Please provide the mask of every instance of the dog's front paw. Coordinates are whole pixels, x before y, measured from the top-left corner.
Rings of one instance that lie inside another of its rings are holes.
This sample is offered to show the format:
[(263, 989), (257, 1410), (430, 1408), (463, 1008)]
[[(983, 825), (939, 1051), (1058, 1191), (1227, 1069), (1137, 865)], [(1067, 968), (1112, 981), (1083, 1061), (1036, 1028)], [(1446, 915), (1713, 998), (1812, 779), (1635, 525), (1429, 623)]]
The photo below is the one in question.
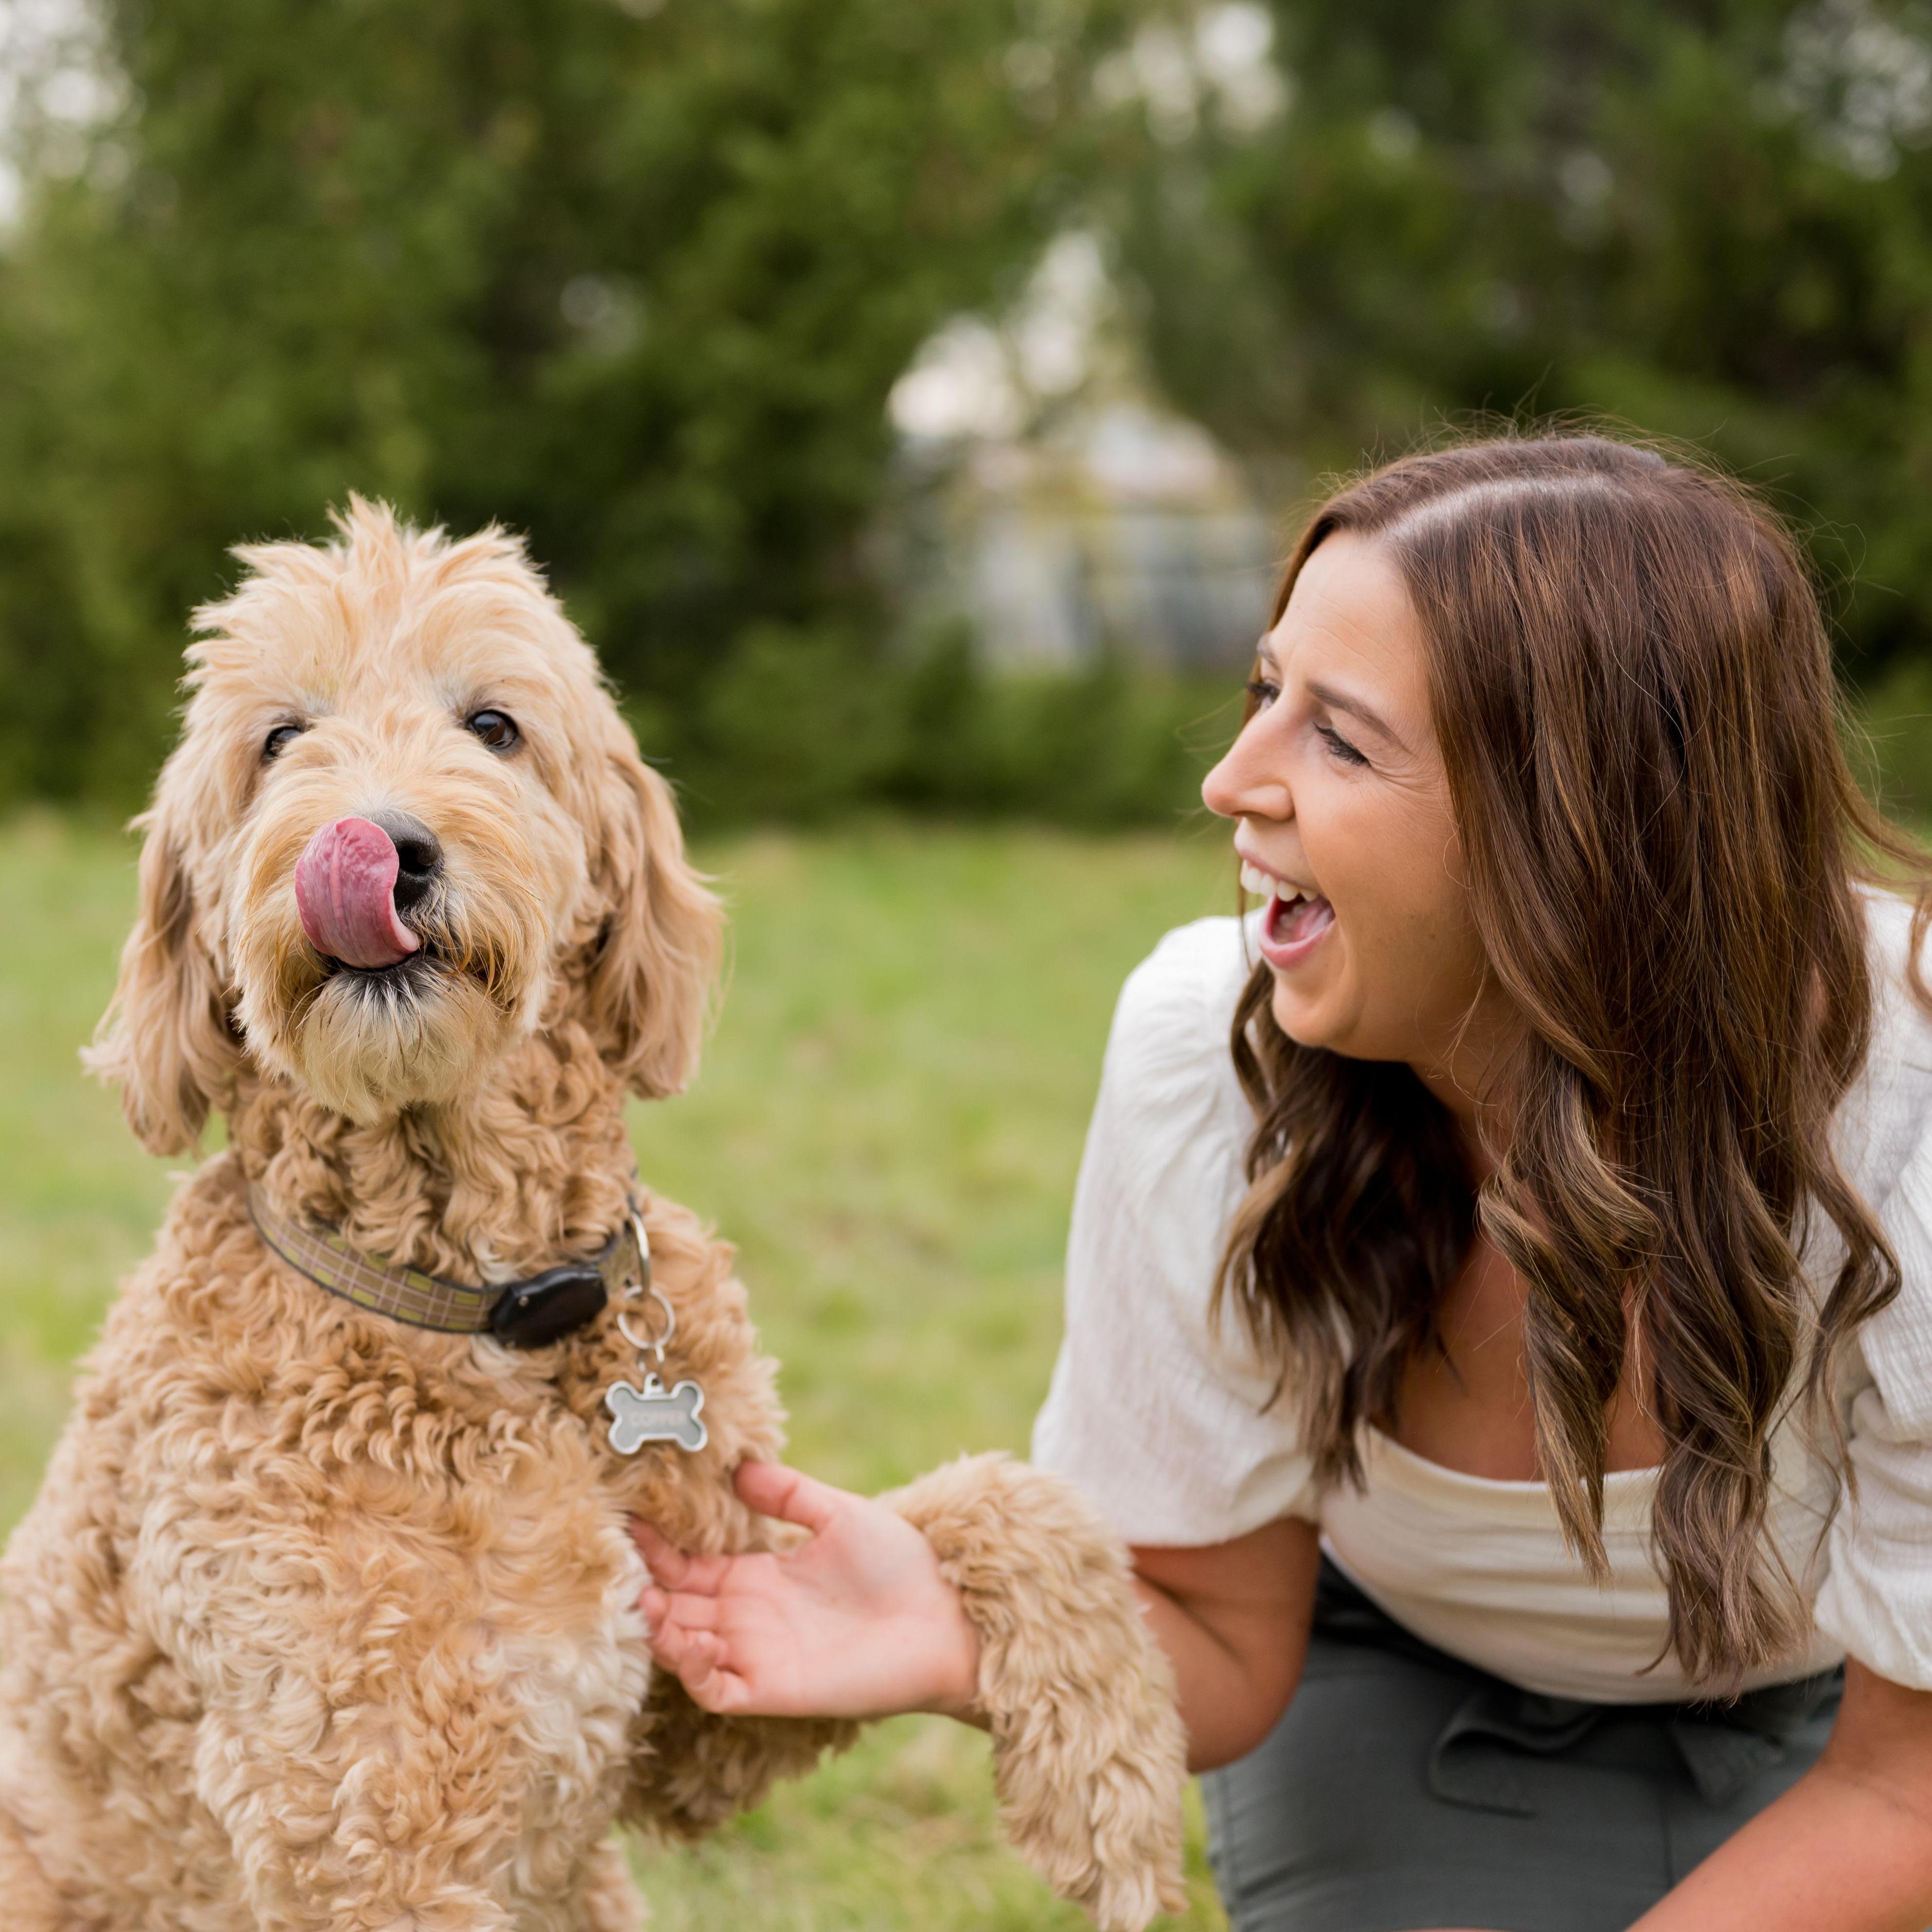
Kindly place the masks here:
[(1160, 1910), (1181, 1910), (1181, 1804), (1186, 1778), (1185, 1744), (1169, 1664), (1140, 1618), (1125, 1550), (1069, 1483), (996, 1454), (960, 1459), (884, 1499), (926, 1534), (981, 1638), (979, 1700), (994, 1738), (996, 1784), (1004, 1823), (1013, 1845), (1060, 1894), (1082, 1904), (1107, 1932), (1138, 1932)]

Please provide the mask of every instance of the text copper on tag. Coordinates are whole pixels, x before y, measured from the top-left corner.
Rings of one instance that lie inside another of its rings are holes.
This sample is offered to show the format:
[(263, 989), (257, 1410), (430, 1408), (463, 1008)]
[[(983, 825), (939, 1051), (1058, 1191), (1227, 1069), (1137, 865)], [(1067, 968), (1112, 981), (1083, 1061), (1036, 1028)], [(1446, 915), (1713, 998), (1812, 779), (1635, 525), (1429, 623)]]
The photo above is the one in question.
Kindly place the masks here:
[(700, 1414), (704, 1398), (698, 1384), (686, 1378), (668, 1390), (655, 1373), (647, 1375), (642, 1391), (627, 1382), (618, 1382), (607, 1390), (603, 1400), (613, 1419), (608, 1436), (612, 1445), (620, 1454), (633, 1454), (648, 1442), (670, 1441), (690, 1454), (704, 1448), (709, 1437)]

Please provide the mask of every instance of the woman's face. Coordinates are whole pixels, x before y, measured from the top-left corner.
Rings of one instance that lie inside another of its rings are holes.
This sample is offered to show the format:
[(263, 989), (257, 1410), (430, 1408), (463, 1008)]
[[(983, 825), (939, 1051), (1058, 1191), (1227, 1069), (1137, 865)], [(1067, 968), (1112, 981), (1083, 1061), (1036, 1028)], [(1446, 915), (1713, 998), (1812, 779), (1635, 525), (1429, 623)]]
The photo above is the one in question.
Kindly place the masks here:
[(1373, 538), (1339, 532), (1318, 546), (1300, 572), (1281, 620), (1259, 646), (1255, 713), (1202, 788), (1209, 808), (1237, 821), (1235, 842), (1248, 888), (1268, 899), (1260, 948), (1274, 976), (1273, 1013), (1284, 1032), (1296, 1042), (1367, 1060), (1406, 1061), (1447, 1100), (1476, 1094), (1495, 1046), (1502, 996), (1486, 982), (1484, 953), (1472, 920), (1445, 771), (1431, 720), (1421, 628), (1393, 559)]

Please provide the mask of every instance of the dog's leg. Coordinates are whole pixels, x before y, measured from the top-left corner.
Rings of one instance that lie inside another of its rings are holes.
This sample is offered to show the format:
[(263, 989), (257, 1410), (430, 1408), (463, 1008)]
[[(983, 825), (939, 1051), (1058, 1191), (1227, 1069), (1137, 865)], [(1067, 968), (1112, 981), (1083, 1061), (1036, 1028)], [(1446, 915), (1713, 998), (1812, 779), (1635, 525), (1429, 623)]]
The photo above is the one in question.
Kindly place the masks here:
[(979, 1700), (991, 1724), (1002, 1820), (1013, 1844), (1060, 1893), (1082, 1904), (1108, 1932), (1137, 1932), (1161, 1909), (1181, 1909), (1181, 1804), (1186, 1779), (1185, 1745), (1168, 1664), (1139, 1616), (1124, 1549), (1066, 1481), (994, 1454), (960, 1459), (884, 1499), (927, 1535), (981, 1639)]
[[(796, 1538), (790, 1527), (754, 1514), (732, 1492), (728, 1472), (739, 1459), (776, 1460), (784, 1439), (772, 1364), (758, 1355), (742, 1287), (728, 1276), (730, 1252), (708, 1240), (688, 1210), (654, 1207), (650, 1235), (658, 1273), (680, 1308), (680, 1334), (705, 1342), (701, 1366), (709, 1413), (719, 1418), (708, 1468), (696, 1477), (676, 1462), (638, 1460), (627, 1471), (622, 1506), (652, 1523), (680, 1548), (738, 1552), (787, 1546)], [(722, 1717), (698, 1708), (670, 1670), (655, 1669), (637, 1724), (622, 1815), (626, 1822), (676, 1839), (695, 1839), (757, 1804), (775, 1780), (808, 1773), (828, 1750), (845, 1748), (858, 1733), (856, 1724), (827, 1720)]]
[(580, 1896), (578, 1921), (581, 1932), (644, 1932), (649, 1916), (630, 1874), (621, 1845), (614, 1838), (604, 1840), (592, 1854), (590, 1874)]

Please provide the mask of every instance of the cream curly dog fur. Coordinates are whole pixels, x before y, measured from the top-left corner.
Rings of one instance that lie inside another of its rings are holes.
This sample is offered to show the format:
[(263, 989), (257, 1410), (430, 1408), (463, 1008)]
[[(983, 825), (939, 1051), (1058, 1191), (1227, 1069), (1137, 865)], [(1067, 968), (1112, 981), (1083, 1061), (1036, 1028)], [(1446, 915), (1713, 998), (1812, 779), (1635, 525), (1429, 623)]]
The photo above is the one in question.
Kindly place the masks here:
[[(674, 1091), (692, 1066), (717, 954), (718, 909), (686, 862), (667, 789), (640, 760), (584, 645), (513, 541), (494, 531), (455, 543), (356, 502), (331, 545), (253, 548), (236, 593), (202, 613), (184, 730), (146, 816), (139, 916), (95, 1056), (150, 1148), (185, 1150), (219, 1109), (229, 1144), (180, 1184), (154, 1252), (128, 1282), (92, 1355), (40, 1496), (0, 1568), (0, 1889), (11, 1932), (618, 1932), (642, 1922), (612, 1825), (702, 1831), (846, 1735), (844, 1726), (711, 1718), (649, 1662), (628, 1512), (690, 1549), (755, 1547), (768, 1530), (733, 1495), (734, 1464), (778, 1451), (780, 1413), (725, 1247), (635, 1180), (623, 1096)], [(1135, 1616), (1120, 1552), (1064, 1488), (1021, 1467), (985, 1458), (937, 1472), (898, 1499), (932, 1540), (980, 1628), (1004, 1810), (1021, 1849), (1108, 1925), (1138, 1926), (1175, 1892), (1180, 1739), (1164, 1667)], [(452, 1278), (502, 1283), (600, 1250), (640, 1194), (657, 1274), (678, 1322), (668, 1372), (704, 1385), (707, 1446), (612, 1450), (602, 1392), (636, 1365), (609, 1312), (546, 1348), (410, 1328), (326, 1292), (263, 1246), (247, 1208), (251, 1185), (278, 1214), (337, 1228), (358, 1249)], [(380, 812), (412, 814), (441, 842), (442, 870), (408, 916), (419, 950), (393, 972), (352, 971), (306, 939), (292, 875), (320, 826)]]

